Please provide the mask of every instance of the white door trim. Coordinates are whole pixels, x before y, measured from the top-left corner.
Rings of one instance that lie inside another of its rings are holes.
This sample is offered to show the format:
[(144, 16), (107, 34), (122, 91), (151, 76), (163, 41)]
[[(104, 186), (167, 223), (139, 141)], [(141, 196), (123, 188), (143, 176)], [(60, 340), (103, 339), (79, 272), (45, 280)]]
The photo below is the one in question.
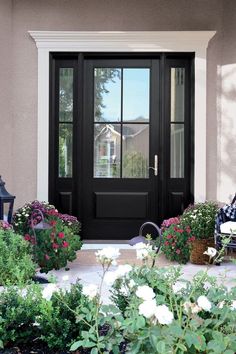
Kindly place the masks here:
[(194, 175), (194, 193), (195, 201), (204, 201), (206, 198), (206, 53), (209, 40), (215, 35), (216, 31), (154, 31), (116, 32), (105, 32), (99, 31), (95, 32), (65, 31), (29, 31), (30, 36), (35, 40), (38, 51), (38, 131), (37, 174), (37, 199), (48, 201), (48, 178), (49, 146), (49, 52), (67, 52), (71, 51), (80, 52), (195, 52), (195, 121), (194, 134), (195, 138)]

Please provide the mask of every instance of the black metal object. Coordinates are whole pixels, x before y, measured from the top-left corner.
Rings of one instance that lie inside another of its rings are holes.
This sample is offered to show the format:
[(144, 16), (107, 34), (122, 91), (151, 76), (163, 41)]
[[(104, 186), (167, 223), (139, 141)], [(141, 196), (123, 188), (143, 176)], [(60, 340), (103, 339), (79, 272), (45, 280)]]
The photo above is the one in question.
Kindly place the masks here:
[[(157, 255), (159, 251), (161, 246), (162, 240), (162, 236), (161, 229), (155, 223), (148, 221), (141, 225), (140, 229), (139, 230), (139, 235), (132, 238), (129, 242), (130, 245), (133, 246), (138, 243), (142, 242), (147, 244), (148, 243), (150, 242), (143, 235), (143, 231), (146, 226), (150, 226), (154, 228), (157, 232), (159, 241), (156, 249), (156, 253)], [(155, 260), (154, 259), (152, 266), (154, 266), (155, 262)], [(153, 241), (152, 242), (153, 244)], [(156, 245), (156, 242), (155, 243)]]
[[(11, 195), (5, 188), (5, 184), (0, 175), (0, 220), (4, 220), (4, 216), (6, 212), (8, 222), (11, 223), (13, 211), (13, 208), (15, 196)], [(4, 207), (5, 205), (5, 209)]]
[[(45, 222), (44, 221), (44, 217), (42, 212), (40, 209), (36, 209), (35, 208), (34, 213), (36, 212), (41, 215), (41, 220), (38, 224), (34, 225), (33, 218), (33, 213), (31, 216), (31, 223), (30, 221), (31, 228), (33, 232), (35, 240), (35, 245), (37, 242), (37, 236), (35, 230), (47, 230), (52, 228), (52, 226)], [(45, 278), (41, 276), (37, 276), (37, 275), (33, 277), (34, 282), (42, 284), (49, 283), (49, 281)]]

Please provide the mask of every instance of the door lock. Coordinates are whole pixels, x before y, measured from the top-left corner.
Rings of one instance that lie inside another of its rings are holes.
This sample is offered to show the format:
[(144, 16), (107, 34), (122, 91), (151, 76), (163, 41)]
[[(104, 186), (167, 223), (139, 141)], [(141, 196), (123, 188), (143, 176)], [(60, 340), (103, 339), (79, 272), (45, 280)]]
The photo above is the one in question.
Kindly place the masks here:
[(154, 175), (157, 176), (158, 176), (158, 155), (154, 155), (154, 168), (153, 166), (149, 166), (149, 169), (152, 169), (154, 171)]

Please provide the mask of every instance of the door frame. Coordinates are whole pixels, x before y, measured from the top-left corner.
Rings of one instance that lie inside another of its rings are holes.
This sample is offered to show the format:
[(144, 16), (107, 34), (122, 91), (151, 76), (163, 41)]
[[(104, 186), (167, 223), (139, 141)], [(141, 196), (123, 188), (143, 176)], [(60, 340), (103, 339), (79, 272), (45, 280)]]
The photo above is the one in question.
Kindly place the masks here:
[(49, 82), (49, 56), (50, 52), (153, 52), (195, 52), (195, 95), (194, 99), (195, 103), (194, 114), (195, 118), (194, 137), (195, 144), (194, 161), (194, 197), (195, 201), (204, 201), (206, 198), (206, 69), (206, 64), (207, 48), (209, 40), (215, 35), (216, 31), (158, 31), (110, 32), (50, 31), (29, 31), (29, 34), (34, 40), (38, 49), (38, 128), (37, 145), (38, 149), (37, 154), (37, 199), (48, 201), (49, 173)]

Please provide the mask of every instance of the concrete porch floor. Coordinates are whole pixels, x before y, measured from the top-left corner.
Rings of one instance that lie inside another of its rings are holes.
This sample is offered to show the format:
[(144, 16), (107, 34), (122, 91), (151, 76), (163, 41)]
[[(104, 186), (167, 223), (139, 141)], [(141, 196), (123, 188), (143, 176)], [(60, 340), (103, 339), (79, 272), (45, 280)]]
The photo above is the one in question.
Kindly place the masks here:
[[(120, 264), (142, 264), (136, 258), (136, 251), (130, 246), (126, 244), (84, 244), (81, 250), (77, 254), (77, 259), (73, 262), (68, 264), (69, 270), (62, 269), (57, 271), (51, 271), (47, 274), (39, 274), (49, 279), (51, 275), (55, 276), (57, 280), (56, 287), (68, 289), (72, 283), (75, 283), (77, 279), (80, 279), (81, 284), (87, 285), (91, 283), (99, 285), (102, 272), (101, 266), (96, 262), (95, 251), (104, 247), (110, 246), (119, 248), (121, 255), (117, 261)], [(216, 276), (218, 284), (223, 284), (229, 288), (235, 286), (236, 286), (236, 264), (233, 264), (230, 260), (222, 262), (221, 266), (214, 266), (216, 265), (209, 266), (209, 275)], [(190, 280), (200, 270), (206, 269), (206, 265), (196, 265), (189, 263), (182, 266), (183, 274), (183, 278)], [(156, 267), (167, 267), (171, 265), (177, 266), (178, 264), (167, 260), (163, 254), (160, 254), (156, 263)], [(109, 291), (110, 287), (104, 284), (102, 292), (102, 297), (103, 303), (109, 303)], [(50, 298), (51, 291), (55, 288), (55, 284), (47, 284), (49, 285), (44, 285), (46, 293), (48, 292)], [(110, 270), (114, 270), (117, 268), (112, 266)]]

